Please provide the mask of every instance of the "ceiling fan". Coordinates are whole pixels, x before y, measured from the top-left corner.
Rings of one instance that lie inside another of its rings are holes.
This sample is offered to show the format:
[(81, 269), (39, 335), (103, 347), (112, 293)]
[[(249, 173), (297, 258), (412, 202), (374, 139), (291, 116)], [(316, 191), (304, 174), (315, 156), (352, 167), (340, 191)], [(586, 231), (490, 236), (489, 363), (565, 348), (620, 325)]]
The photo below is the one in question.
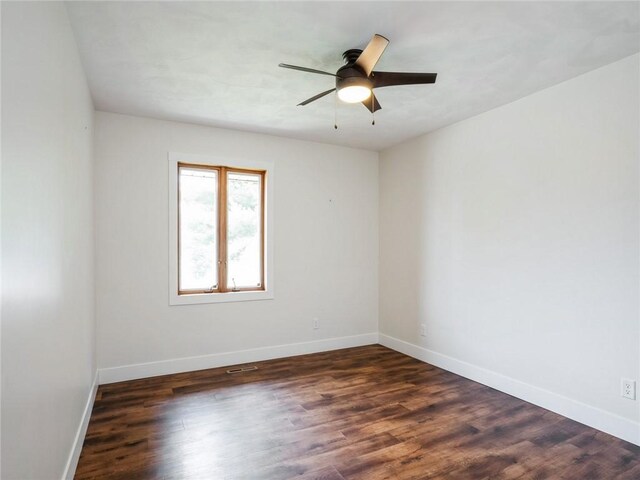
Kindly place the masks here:
[(437, 73), (429, 73), (389, 72), (374, 71), (373, 69), (389, 43), (388, 39), (380, 35), (375, 34), (364, 50), (352, 49), (346, 51), (342, 54), (346, 64), (339, 68), (335, 74), (315, 69), (281, 63), (279, 67), (335, 77), (335, 88), (322, 92), (298, 104), (298, 106), (304, 106), (337, 90), (338, 99), (348, 103), (361, 103), (373, 113), (382, 108), (376, 98), (372, 89), (390, 86), (417, 84), (435, 84)]

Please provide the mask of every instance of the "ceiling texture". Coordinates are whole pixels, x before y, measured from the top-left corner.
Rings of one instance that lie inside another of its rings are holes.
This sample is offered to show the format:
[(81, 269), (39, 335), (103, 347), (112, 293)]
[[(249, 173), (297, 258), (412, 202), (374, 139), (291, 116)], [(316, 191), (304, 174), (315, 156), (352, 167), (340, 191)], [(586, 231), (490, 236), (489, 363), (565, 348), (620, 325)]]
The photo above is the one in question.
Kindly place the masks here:
[[(105, 111), (263, 133), (374, 150), (379, 150), (510, 102), (640, 51), (640, 2), (230, 2), (69, 2), (67, 6), (96, 108)], [(363, 105), (338, 103), (332, 94), (304, 107), (296, 104), (335, 85), (332, 77), (277, 68), (280, 62), (335, 72), (342, 64), (342, 51), (364, 47), (375, 32), (385, 36), (391, 41), (375, 70), (438, 72), (436, 85), (386, 87), (375, 91), (383, 109), (375, 113), (375, 126), (371, 125), (371, 114)], [(334, 115), (339, 128), (334, 130)]]

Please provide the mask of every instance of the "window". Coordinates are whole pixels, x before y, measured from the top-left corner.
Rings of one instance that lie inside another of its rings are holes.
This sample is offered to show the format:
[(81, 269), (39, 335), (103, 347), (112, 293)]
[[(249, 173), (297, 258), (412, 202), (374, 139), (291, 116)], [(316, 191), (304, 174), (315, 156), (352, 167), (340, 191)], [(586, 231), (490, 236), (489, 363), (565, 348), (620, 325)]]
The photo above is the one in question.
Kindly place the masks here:
[(170, 253), (171, 304), (216, 302), (223, 301), (254, 300), (273, 297), (272, 290), (266, 295), (270, 282), (268, 274), (271, 245), (268, 241), (267, 182), (272, 182), (267, 168), (240, 167), (191, 161), (186, 155), (170, 156), (170, 183), (171, 202), (176, 206), (170, 209), (171, 234), (175, 239), (170, 246), (175, 253)]
[(217, 166), (206, 166), (179, 163), (178, 167), (179, 263), (179, 295), (264, 290), (264, 242), (263, 238), (264, 224), (264, 188), (265, 172)]

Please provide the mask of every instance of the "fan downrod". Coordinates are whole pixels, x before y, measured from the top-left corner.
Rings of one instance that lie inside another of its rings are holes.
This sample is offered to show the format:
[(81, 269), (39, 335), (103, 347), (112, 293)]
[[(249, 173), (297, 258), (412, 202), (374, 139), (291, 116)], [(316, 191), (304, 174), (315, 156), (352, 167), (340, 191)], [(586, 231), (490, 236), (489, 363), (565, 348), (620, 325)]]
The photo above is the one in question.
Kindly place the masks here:
[(360, 49), (350, 49), (345, 51), (342, 55), (342, 56), (345, 61), (347, 65), (355, 63), (357, 59), (358, 59), (362, 52), (362, 50)]

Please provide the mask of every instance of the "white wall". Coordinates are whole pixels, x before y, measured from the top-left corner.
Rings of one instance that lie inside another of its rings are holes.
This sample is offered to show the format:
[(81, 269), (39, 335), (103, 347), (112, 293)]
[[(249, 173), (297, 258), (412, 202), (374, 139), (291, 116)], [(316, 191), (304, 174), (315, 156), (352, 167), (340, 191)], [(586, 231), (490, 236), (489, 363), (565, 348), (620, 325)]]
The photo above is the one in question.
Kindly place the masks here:
[[(1, 407), (2, 401), (2, 383), (1, 379), (2, 375), (2, 323), (2, 255), (2, 217), (1, 213), (2, 209), (2, 133), (2, 115), (0, 114), (0, 480), (2, 477), (2, 434), (2, 421)], [(0, 5), (0, 59), (1, 61), (2, 41), (1, 29), (2, 15), (2, 9)], [(0, 92), (2, 91), (2, 63), (0, 60)], [(2, 99), (0, 93), (0, 112), (2, 111)]]
[[(554, 393), (635, 422), (639, 419), (638, 402), (620, 397), (620, 377), (640, 379), (639, 320), (639, 195), (638, 180), (639, 136), (638, 54), (499, 108), (384, 151), (380, 158), (380, 333), (425, 348), (427, 353), (444, 355)], [(419, 324), (426, 324), (426, 336), (420, 336)]]
[[(101, 369), (318, 340), (378, 332), (378, 153), (256, 134), (97, 112), (96, 117), (97, 312), (98, 364)], [(168, 285), (168, 156), (169, 151), (216, 156), (222, 160), (263, 159), (275, 161), (275, 299), (255, 302), (169, 306)], [(320, 329), (312, 330), (312, 319), (316, 315), (320, 320)], [(130, 370), (120, 377), (138, 376)]]
[(95, 372), (94, 349), (94, 318), (92, 160), (93, 108), (64, 5), (60, 3), (12, 3), (2, 2), (2, 314), (2, 479), (52, 479), (62, 477), (90, 393)]

